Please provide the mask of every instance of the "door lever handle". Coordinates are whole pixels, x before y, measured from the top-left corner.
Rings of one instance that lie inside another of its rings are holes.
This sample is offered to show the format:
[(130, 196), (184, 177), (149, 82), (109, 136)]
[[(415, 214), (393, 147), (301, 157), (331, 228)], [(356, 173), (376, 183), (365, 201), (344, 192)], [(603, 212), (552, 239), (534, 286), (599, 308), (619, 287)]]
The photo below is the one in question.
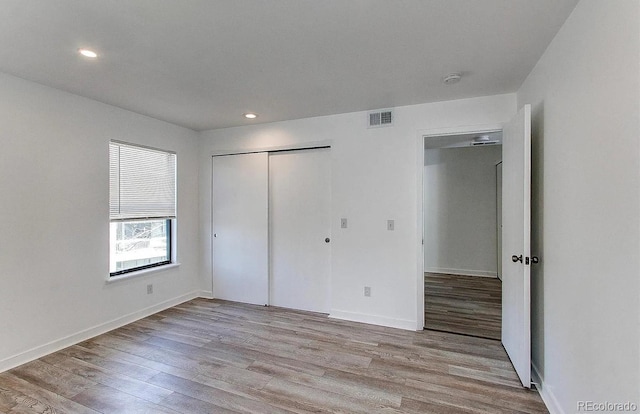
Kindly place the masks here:
[(519, 262), (523, 263), (523, 257), (521, 254), (520, 256), (512, 255), (511, 260), (512, 258), (512, 262), (516, 263)]

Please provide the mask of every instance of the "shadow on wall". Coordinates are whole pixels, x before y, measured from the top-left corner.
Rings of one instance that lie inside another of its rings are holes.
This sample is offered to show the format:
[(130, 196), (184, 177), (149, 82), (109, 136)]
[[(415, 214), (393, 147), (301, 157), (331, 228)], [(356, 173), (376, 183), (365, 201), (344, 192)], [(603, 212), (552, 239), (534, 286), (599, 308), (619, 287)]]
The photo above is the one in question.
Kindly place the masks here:
[(531, 194), (531, 255), (540, 257), (540, 262), (536, 265), (531, 267), (531, 319), (532, 363), (537, 374), (544, 378), (544, 363), (544, 241), (543, 237), (544, 221), (544, 124), (544, 101), (532, 107), (531, 136), (531, 167), (532, 171)]

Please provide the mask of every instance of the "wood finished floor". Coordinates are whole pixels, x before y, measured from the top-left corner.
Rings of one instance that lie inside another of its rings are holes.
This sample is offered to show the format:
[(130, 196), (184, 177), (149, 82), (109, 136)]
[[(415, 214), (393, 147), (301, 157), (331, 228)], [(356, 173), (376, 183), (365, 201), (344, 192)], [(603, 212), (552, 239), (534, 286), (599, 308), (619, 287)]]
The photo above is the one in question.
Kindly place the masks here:
[(522, 388), (499, 342), (433, 331), (413, 332), (329, 319), (326, 315), (212, 300), (196, 299), (0, 374), (0, 412), (11, 413), (366, 413), (547, 413), (537, 393)]
[(426, 272), (425, 277), (425, 328), (486, 338), (501, 340), (501, 281), (496, 278), (430, 273)]

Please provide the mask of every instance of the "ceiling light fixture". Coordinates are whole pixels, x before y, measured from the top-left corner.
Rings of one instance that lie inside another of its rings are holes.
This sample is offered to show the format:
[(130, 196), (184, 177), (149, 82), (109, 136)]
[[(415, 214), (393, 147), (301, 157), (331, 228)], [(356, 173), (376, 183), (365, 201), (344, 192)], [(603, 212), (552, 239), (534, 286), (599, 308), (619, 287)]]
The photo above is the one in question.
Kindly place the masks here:
[(442, 80), (445, 85), (449, 85), (454, 84), (460, 81), (462, 76), (460, 73), (451, 73), (445, 76), (444, 76)]
[(244, 117), (248, 119), (254, 119), (258, 117), (258, 115), (254, 113), (247, 113), (243, 114)]
[(85, 57), (90, 58), (97, 58), (98, 54), (94, 51), (89, 49), (81, 48), (82, 49), (78, 49), (78, 52)]

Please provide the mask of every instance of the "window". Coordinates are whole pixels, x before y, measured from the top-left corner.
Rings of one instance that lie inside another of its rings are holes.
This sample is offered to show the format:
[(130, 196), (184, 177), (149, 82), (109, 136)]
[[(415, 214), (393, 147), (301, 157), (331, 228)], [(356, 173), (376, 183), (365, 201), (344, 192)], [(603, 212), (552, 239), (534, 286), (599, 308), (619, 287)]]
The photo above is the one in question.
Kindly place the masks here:
[(172, 235), (176, 217), (176, 157), (175, 153), (112, 141), (109, 148), (110, 160), (110, 275), (115, 276), (134, 271), (172, 263), (173, 254)]

